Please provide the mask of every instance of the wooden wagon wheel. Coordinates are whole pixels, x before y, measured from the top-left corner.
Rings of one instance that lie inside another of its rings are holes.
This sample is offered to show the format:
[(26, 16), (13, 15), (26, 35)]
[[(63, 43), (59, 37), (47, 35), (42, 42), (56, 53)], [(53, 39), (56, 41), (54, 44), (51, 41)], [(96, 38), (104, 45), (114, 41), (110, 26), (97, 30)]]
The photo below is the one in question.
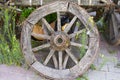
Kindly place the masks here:
[(120, 14), (115, 12), (114, 11), (113, 9), (111, 13), (111, 9), (109, 13), (108, 11), (108, 16), (109, 16), (107, 20), (107, 24), (108, 24), (105, 31), (107, 33), (105, 35), (109, 43), (113, 45), (119, 45), (120, 43), (120, 27), (119, 16)]
[[(39, 8), (32, 13), (27, 19), (24, 23), (21, 35), (21, 42), (22, 52), (23, 52), (27, 63), (36, 71), (42, 75), (43, 75), (46, 77), (53, 79), (59, 79), (72, 80), (80, 75), (82, 75), (90, 66), (98, 53), (97, 53), (99, 46), (99, 35), (95, 25), (94, 24), (91, 18), (84, 9), (83, 9), (77, 5), (76, 4), (64, 1), (57, 1), (46, 5), (45, 5)], [(57, 15), (56, 24), (56, 26), (57, 30), (56, 30), (50, 26), (50, 24), (46, 19), (45, 17), (50, 14), (51, 14), (54, 13)], [(44, 34), (35, 34), (32, 32), (33, 30), (34, 25), (39, 22), (43, 23), (42, 27), (44, 31)], [(72, 15), (69, 19), (71, 20), (68, 22), (66, 27), (63, 27), (63, 25), (61, 25), (61, 15), (68, 14), (68, 13)], [(42, 42), (38, 40), (38, 42), (40, 43), (36, 44), (40, 46), (32, 46), (31, 42), (32, 40), (31, 35), (34, 36), (36, 36), (44, 39), (42, 44), (39, 42)], [(82, 54), (82, 52), (84, 52), (84, 56), (83, 54), (82, 57), (78, 56)], [(35, 56), (38, 55), (40, 56)]]
[(109, 19), (110, 23), (109, 25), (110, 27), (110, 42), (114, 45), (119, 45), (120, 43), (120, 35), (119, 31), (120, 33), (120, 28), (115, 21), (116, 21), (115, 18), (114, 14), (112, 14), (111, 17), (110, 21)]

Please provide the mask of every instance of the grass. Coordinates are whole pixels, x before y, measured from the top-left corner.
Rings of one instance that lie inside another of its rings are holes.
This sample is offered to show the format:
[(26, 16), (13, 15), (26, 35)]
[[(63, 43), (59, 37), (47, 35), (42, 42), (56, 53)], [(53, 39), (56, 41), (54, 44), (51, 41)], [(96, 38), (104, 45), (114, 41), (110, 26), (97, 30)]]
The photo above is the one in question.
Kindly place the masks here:
[(1, 18), (3, 21), (3, 26), (1, 26), (0, 37), (0, 64), (15, 65), (20, 65), (18, 66), (22, 65), (24, 59), (22, 55), (22, 53), (20, 47), (19, 41), (16, 39), (15, 30), (15, 21), (16, 21), (15, 19), (16, 15), (16, 11), (15, 11), (11, 9), (6, 8), (5, 10), (5, 8), (1, 8), (1, 10), (3, 14), (0, 16), (2, 16)]
[(77, 78), (76, 80), (89, 80), (86, 74), (85, 74), (82, 76)]
[(103, 67), (104, 66), (108, 63), (106, 62), (110, 62), (117, 63), (117, 60), (114, 58), (109, 57), (104, 55), (105, 54), (100, 53), (99, 55), (102, 60), (102, 61), (99, 65), (97, 69), (98, 70), (102, 69)]
[(28, 7), (26, 8), (20, 8), (22, 12), (20, 14), (18, 22), (20, 25), (32, 12), (36, 9), (33, 7)]

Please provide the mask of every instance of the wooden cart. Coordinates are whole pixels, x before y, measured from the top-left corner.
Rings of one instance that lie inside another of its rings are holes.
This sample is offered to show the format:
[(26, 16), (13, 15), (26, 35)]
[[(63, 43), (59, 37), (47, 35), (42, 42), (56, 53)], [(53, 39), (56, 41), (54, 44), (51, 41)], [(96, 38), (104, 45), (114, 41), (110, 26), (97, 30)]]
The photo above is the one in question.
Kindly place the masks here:
[[(108, 0), (25, 0), (19, 1), (19, 0), (14, 4), (19, 5), (26, 6), (37, 6), (41, 6), (35, 10), (24, 22), (23, 27), (22, 25), (21, 40), (21, 45), (22, 51), (27, 62), (31, 68), (32, 68), (41, 75), (45, 77), (50, 79), (61, 80), (72, 80), (77, 77), (82, 75), (90, 66), (98, 55), (99, 43), (99, 34), (96, 25), (93, 20), (93, 17), (89, 16), (89, 15), (85, 9), (82, 8), (89, 7), (103, 7), (113, 4)], [(54, 14), (53, 21), (50, 21), (46, 18)]]

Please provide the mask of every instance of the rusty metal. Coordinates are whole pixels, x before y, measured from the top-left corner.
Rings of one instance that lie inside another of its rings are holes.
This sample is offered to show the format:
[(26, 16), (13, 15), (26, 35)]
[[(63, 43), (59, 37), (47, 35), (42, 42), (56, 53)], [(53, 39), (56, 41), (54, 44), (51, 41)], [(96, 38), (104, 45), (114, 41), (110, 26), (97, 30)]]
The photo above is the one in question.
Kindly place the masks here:
[(57, 32), (53, 34), (52, 33), (51, 41), (50, 39), (51, 47), (54, 49), (60, 51), (64, 50), (68, 48), (70, 44), (70, 39), (68, 35), (69, 34), (67, 34), (63, 32)]

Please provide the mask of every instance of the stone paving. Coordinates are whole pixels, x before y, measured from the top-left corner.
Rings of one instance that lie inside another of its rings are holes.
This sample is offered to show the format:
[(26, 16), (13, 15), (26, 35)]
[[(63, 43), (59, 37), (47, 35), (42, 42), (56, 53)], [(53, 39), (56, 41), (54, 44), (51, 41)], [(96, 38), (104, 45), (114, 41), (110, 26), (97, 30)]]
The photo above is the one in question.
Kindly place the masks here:
[(86, 76), (88, 77), (88, 80), (120, 80), (120, 68), (118, 68), (117, 63), (119, 59), (120, 61), (120, 59), (117, 58), (120, 58), (119, 54), (120, 56), (120, 46), (112, 46), (106, 43), (105, 40), (101, 40), (100, 44), (100, 48), (99, 55), (97, 59), (94, 63), (96, 70), (89, 70), (87, 74), (86, 72)]
[[(120, 53), (120, 49), (119, 45), (118, 47), (111, 46), (106, 43), (105, 40), (101, 40), (100, 45), (100, 49), (98, 58), (95, 60), (94, 64), (94, 68), (97, 68), (94, 70), (90, 69), (86, 74), (85, 72), (85, 77), (89, 80), (120, 80), (120, 68), (117, 68), (116, 64), (117, 64), (118, 57)], [(41, 77), (32, 71), (30, 69), (29, 71), (20, 67), (11, 66), (1, 65), (0, 66), (0, 80), (45, 80), (45, 79)]]
[(0, 66), (0, 80), (44, 80), (42, 78), (33, 72), (32, 71), (28, 71), (20, 67), (11, 66), (1, 65)]

